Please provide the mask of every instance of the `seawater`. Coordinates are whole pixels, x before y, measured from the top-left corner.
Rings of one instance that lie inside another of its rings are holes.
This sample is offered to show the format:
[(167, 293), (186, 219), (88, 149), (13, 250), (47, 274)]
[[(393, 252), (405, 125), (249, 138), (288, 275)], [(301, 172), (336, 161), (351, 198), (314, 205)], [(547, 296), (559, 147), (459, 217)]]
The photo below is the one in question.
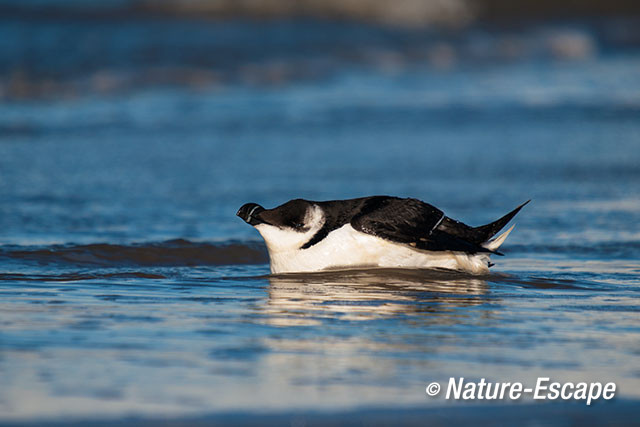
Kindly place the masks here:
[[(353, 62), (334, 52), (319, 72), (267, 84), (231, 79), (198, 87), (156, 83), (106, 92), (87, 90), (82, 79), (79, 93), (2, 101), (0, 112), (0, 420), (68, 419), (75, 417), (175, 416), (233, 411), (341, 410), (368, 407), (403, 408), (445, 404), (424, 394), (425, 385), (452, 377), (533, 383), (542, 375), (557, 381), (616, 382), (620, 399), (640, 399), (640, 260), (640, 54), (636, 49), (604, 47), (581, 59), (560, 59), (531, 52), (514, 60), (473, 59), (442, 69), (407, 56), (392, 62), (378, 51), (375, 62)], [(317, 200), (348, 198), (374, 194), (422, 198), (471, 226), (490, 222), (529, 198), (533, 200), (516, 218), (517, 225), (490, 275), (479, 277), (444, 271), (356, 271), (284, 276), (270, 276), (267, 254), (258, 234), (234, 215), (242, 204), (255, 201), (269, 208), (296, 197)], [(184, 49), (163, 50), (160, 59), (205, 54), (186, 42)], [(48, 25), (33, 23), (35, 33), (66, 35)], [(64, 75), (82, 69), (52, 59)], [(394, 48), (384, 31), (369, 30), (359, 36), (367, 40), (371, 31)], [(126, 76), (145, 65), (127, 61)], [(198, 37), (181, 26), (171, 34)], [(128, 51), (106, 50), (116, 58), (127, 58)], [(274, 47), (263, 55), (276, 58), (283, 52)], [(149, 29), (137, 41), (160, 36)], [(541, 35), (533, 31), (528, 40), (537, 44)], [(284, 53), (298, 59), (299, 49)], [(105, 38), (122, 47), (113, 34)]]

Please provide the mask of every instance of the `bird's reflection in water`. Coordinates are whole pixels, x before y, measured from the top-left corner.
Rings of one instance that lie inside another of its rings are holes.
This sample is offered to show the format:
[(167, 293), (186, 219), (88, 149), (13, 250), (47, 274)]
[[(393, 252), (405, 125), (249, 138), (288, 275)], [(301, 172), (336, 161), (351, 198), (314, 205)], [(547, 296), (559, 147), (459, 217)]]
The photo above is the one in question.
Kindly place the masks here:
[(416, 316), (421, 315), (440, 314), (438, 323), (447, 322), (446, 318), (455, 317), (454, 313), (457, 308), (482, 304), (486, 301), (488, 286), (483, 277), (448, 271), (434, 270), (371, 269), (365, 270), (331, 271), (316, 273), (277, 275), (270, 276), (269, 299), (264, 308), (268, 315), (270, 324), (283, 326), (319, 324), (325, 318), (348, 320), (367, 320), (402, 315)]

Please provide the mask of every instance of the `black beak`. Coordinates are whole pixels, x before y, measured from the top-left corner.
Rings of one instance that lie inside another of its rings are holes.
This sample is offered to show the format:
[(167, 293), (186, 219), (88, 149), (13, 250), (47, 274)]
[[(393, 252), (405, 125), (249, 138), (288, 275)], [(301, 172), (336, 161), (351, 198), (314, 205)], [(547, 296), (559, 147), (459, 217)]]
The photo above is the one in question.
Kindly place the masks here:
[(246, 222), (253, 226), (266, 222), (258, 218), (260, 213), (265, 210), (263, 207), (255, 203), (247, 203), (240, 208), (236, 214)]

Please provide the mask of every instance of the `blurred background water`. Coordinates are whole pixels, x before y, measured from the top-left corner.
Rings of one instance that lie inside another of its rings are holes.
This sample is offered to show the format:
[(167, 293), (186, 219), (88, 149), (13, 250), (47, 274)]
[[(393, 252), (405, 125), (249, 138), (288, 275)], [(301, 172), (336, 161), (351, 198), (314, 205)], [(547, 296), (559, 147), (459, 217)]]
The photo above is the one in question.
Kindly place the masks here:
[[(0, 7), (0, 421), (72, 420), (78, 417), (172, 417), (241, 411), (354, 410), (371, 407), (426, 409), (446, 404), (443, 399), (427, 399), (423, 388), (430, 382), (459, 377), (535, 383), (537, 375), (564, 381), (617, 382), (618, 398), (639, 401), (640, 304), (640, 19), (634, 2), (546, 2), (458, 1), (336, 2), (116, 1), (102, 2), (1, 0)], [(271, 207), (297, 197), (318, 200), (356, 197), (374, 194), (419, 197), (472, 226), (489, 222), (531, 197), (490, 276), (470, 277), (453, 273), (388, 271), (273, 277), (258, 233), (234, 216), (238, 206), (250, 201)]]

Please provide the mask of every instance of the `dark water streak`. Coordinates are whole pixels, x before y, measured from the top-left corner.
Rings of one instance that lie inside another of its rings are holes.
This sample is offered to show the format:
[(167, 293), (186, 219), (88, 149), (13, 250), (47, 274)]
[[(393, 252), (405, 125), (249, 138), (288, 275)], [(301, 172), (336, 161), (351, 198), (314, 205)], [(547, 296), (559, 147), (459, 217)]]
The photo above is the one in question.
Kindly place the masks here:
[(6, 246), (0, 247), (0, 259), (34, 262), (40, 264), (83, 265), (101, 267), (162, 266), (232, 265), (237, 264), (258, 264), (268, 262), (265, 246), (258, 244), (243, 244), (236, 242), (230, 242), (222, 244), (196, 243), (181, 239), (157, 243), (129, 245), (106, 244), (76, 245), (55, 245), (47, 247), (32, 247), (26, 248), (14, 246)]

